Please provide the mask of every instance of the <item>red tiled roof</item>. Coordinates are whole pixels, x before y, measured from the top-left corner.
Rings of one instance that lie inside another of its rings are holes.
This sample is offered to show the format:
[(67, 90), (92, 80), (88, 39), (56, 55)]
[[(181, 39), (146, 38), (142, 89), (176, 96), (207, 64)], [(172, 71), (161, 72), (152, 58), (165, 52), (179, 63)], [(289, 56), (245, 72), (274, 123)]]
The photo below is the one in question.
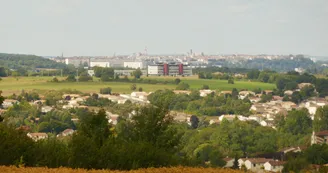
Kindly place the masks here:
[(323, 130), (325, 131), (322, 131), (315, 133), (315, 135), (320, 136), (328, 136), (328, 130)]
[(235, 158), (224, 158), (223, 160), (227, 162), (234, 159)]
[(280, 166), (285, 164), (287, 162), (283, 161), (269, 161), (269, 163), (273, 166)]
[(249, 158), (248, 160), (252, 163), (264, 163), (270, 161), (274, 161), (272, 159), (260, 158)]

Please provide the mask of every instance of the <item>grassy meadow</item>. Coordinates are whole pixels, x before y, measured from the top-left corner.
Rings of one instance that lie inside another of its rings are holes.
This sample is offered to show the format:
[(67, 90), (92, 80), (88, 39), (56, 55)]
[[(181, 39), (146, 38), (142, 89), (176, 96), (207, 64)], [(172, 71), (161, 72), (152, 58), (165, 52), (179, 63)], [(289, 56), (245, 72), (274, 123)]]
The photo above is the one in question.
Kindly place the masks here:
[[(92, 82), (65, 82), (55, 83), (49, 82), (53, 77), (20, 77), (16, 78), (12, 77), (4, 77), (0, 82), (0, 90), (2, 90), (4, 96), (10, 95), (14, 93), (20, 93), (23, 89), (27, 91), (35, 89), (40, 90), (50, 90), (71, 89), (75, 89), (84, 92), (88, 93), (93, 92), (99, 92), (99, 88), (111, 87), (113, 92), (118, 93), (131, 93), (130, 87), (132, 83), (118, 82), (100, 82), (99, 79), (96, 79)], [(196, 77), (180, 77), (181, 81), (189, 84), (192, 89), (198, 89), (205, 85), (209, 85), (210, 89), (217, 90), (230, 90), (233, 88), (242, 89), (246, 89), (251, 90), (256, 88), (267, 89), (273, 89), (276, 85), (267, 83), (244, 81), (235, 81), (235, 84), (230, 84), (225, 80), (213, 80), (199, 79)], [(145, 84), (137, 83), (137, 88), (142, 87), (144, 91), (155, 91), (161, 89), (175, 89), (177, 85), (169, 84)], [(177, 77), (143, 77), (147, 78), (159, 80), (173, 80)], [(63, 80), (66, 78), (60, 78), (59, 76), (58, 80)]]

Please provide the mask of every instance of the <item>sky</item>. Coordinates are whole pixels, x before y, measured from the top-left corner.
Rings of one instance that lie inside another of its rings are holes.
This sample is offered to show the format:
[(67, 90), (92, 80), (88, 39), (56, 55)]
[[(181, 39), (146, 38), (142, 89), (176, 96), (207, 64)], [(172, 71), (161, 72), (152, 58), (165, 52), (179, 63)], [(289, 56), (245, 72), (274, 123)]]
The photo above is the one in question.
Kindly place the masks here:
[(143, 52), (146, 46), (149, 54), (157, 54), (186, 53), (191, 49), (195, 52), (209, 54), (301, 54), (321, 56), (328, 56), (328, 0), (0, 0), (0, 52), (7, 53), (15, 53), (32, 54), (44, 56), (58, 56), (62, 53), (66, 56), (111, 56), (115, 54), (131, 54), (137, 52)]

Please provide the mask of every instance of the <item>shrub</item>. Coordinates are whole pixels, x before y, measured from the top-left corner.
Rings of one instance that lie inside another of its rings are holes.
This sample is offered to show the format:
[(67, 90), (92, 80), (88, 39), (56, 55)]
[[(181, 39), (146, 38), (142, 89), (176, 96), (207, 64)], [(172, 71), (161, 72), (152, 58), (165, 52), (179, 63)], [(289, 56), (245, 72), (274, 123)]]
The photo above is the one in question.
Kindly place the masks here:
[(101, 94), (111, 94), (112, 89), (109, 87), (105, 88), (101, 88), (100, 91)]

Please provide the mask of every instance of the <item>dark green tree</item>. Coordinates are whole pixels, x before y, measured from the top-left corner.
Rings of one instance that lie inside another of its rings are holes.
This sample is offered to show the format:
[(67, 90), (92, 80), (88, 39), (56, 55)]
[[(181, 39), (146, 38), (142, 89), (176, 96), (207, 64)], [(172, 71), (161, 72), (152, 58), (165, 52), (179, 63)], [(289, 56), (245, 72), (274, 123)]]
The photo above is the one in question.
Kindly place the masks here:
[(137, 70), (133, 71), (131, 75), (135, 77), (135, 79), (139, 79), (142, 75), (142, 72), (139, 67)]

